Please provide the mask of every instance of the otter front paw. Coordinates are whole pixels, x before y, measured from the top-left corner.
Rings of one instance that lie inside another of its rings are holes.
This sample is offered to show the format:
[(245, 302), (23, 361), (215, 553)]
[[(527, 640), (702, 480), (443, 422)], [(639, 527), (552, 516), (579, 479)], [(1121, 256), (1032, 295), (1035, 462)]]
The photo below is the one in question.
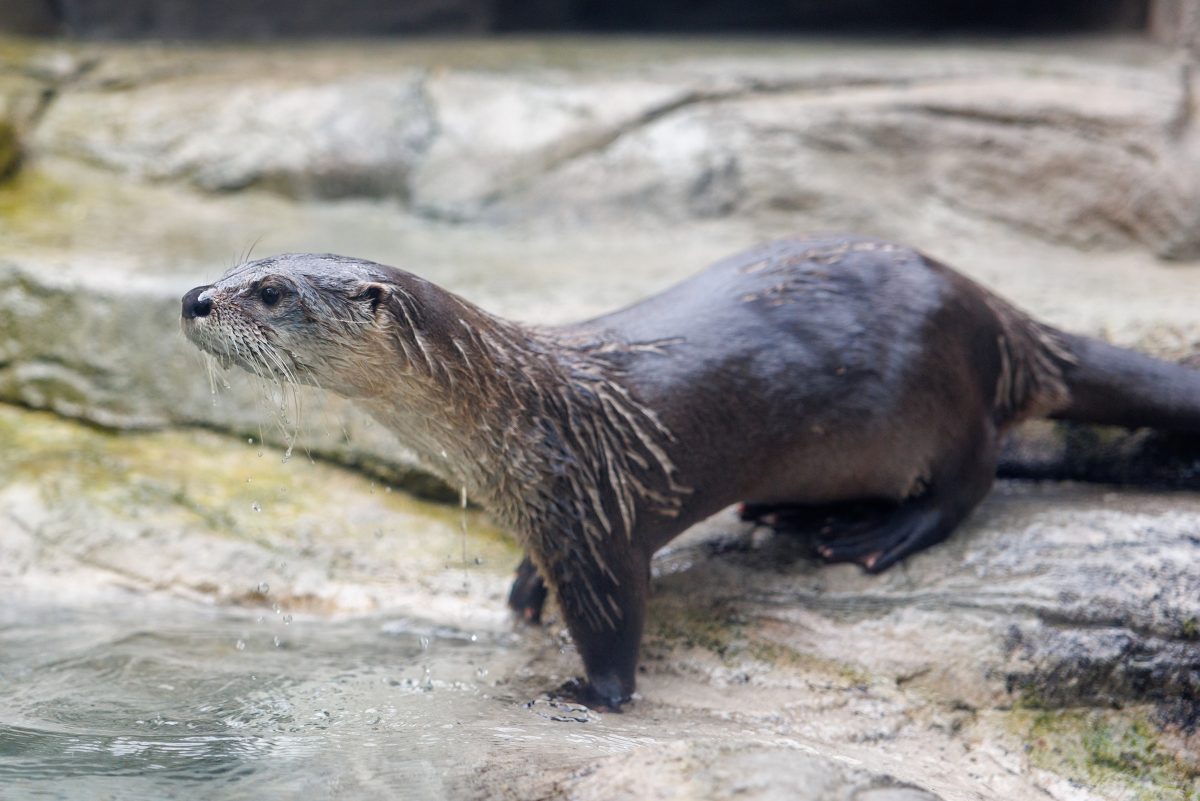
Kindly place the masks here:
[(622, 712), (622, 705), (631, 701), (631, 694), (625, 691), (619, 677), (612, 675), (607, 677), (601, 677), (590, 682), (583, 679), (571, 679), (555, 690), (552, 696), (594, 709), (618, 713)]
[(537, 624), (541, 622), (541, 616), (548, 592), (545, 584), (530, 559), (526, 557), (517, 567), (508, 598), (508, 605), (520, 619), (528, 623)]

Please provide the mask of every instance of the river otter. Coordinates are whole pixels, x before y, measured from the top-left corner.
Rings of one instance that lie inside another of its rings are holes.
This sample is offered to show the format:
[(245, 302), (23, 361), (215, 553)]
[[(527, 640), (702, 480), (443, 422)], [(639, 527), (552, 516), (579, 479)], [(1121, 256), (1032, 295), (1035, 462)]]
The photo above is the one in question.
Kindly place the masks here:
[(236, 266), (213, 285), (194, 288), (183, 297), (183, 327), (190, 340), (225, 363), (336, 392), (355, 401), (414, 448), (431, 469), (478, 500), (518, 535), (527, 552), (509, 602), (529, 617), (537, 617), (547, 585), (555, 594), (586, 669), (585, 699), (617, 709), (633, 692), (652, 554), (685, 528), (739, 501), (744, 516), (786, 530), (813, 528), (820, 556), (878, 571), (945, 538), (981, 500), (993, 483), (999, 435), (1021, 419), (1046, 416), (1109, 424), (1200, 431), (1200, 373), (1042, 325), (960, 274), (913, 249), (870, 239), (834, 237), (776, 242), (720, 261), (693, 278), (628, 308), (578, 324), (556, 327), (524, 326), (495, 316), (402, 269), (334, 255), (283, 255)]

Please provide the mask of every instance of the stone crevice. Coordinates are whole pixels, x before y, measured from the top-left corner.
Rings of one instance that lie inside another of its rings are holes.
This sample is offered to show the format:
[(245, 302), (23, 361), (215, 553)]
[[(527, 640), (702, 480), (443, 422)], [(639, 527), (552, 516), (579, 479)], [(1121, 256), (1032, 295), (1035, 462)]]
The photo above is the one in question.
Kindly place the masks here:
[(517, 195), (534, 184), (540, 178), (552, 173), (568, 164), (605, 151), (621, 140), (681, 112), (695, 108), (769, 96), (783, 96), (823, 98), (835, 93), (844, 91), (910, 87), (920, 85), (920, 80), (909, 78), (884, 79), (863, 77), (864, 78), (832, 81), (816, 78), (791, 81), (745, 80), (735, 87), (712, 91), (689, 89), (674, 99), (651, 108), (623, 123), (595, 133), (572, 145), (535, 162), (533, 168), (501, 188), (485, 196), (482, 203), (483, 207), (494, 206), (509, 197)]

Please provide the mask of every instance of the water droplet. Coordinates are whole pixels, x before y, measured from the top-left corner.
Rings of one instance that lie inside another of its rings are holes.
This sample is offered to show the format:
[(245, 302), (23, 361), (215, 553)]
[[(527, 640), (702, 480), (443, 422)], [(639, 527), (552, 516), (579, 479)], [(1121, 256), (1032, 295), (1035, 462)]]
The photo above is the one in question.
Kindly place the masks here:
[(245, 643), (242, 639), (238, 639), (235, 646), (238, 651), (243, 651), (245, 648)]
[(281, 608), (278, 603), (273, 603), (271, 608), (274, 613), (278, 615), (281, 611)]
[(485, 667), (481, 667), (476, 670), (476, 674), (477, 678), (482, 679), (487, 677), (489, 670)]
[(253, 479), (251, 477), (247, 477), (246, 482), (248, 484), (252, 483)]
[(460, 506), (461, 554), (462, 558), (461, 563), (463, 567), (463, 578), (462, 591), (465, 592), (469, 590), (469, 576), (466, 570), (468, 563), (468, 548), (467, 511), (468, 499), (467, 489), (464, 484), (460, 489)]
[(471, 634), (469, 638), (470, 643), (471, 642), (475, 642), (478, 640), (478, 636), (475, 634)]
[(254, 438), (249, 436), (247, 440), (248, 444), (253, 445), (254, 443)]
[(255, 621), (259, 624), (264, 624), (265, 622), (265, 616), (259, 616)]
[(481, 557), (477, 556), (475, 557), (474, 558), (474, 564), (479, 565), (483, 565), (485, 560)]
[(273, 639), (273, 643), (276, 648), (280, 647), (281, 645), (281, 640), (278, 636), (274, 636)]
[(261, 512), (262, 508), (259, 502), (255, 501), (251, 504), (252, 511), (256, 512)]
[(430, 644), (430, 640), (428, 636), (422, 635), (419, 639), (419, 645), (422, 650), (427, 650)]
[(257, 590), (259, 593), (265, 595), (269, 593), (270, 588), (268, 582), (263, 582), (258, 585)]
[(283, 616), (283, 623), (288, 626), (293, 621), (293, 617), (290, 613)]

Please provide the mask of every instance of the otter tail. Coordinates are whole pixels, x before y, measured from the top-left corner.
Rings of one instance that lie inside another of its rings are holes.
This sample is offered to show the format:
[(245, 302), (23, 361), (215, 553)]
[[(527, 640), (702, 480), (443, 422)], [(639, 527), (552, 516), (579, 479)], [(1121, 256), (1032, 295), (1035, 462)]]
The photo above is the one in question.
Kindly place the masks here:
[(1113, 346), (1095, 339), (1055, 331), (1061, 349), (1058, 360), (1061, 378), (1067, 391), (1065, 402), (1049, 414), (1050, 418), (1127, 427), (1146, 427), (1179, 432), (1200, 432), (1200, 372), (1133, 351)]

